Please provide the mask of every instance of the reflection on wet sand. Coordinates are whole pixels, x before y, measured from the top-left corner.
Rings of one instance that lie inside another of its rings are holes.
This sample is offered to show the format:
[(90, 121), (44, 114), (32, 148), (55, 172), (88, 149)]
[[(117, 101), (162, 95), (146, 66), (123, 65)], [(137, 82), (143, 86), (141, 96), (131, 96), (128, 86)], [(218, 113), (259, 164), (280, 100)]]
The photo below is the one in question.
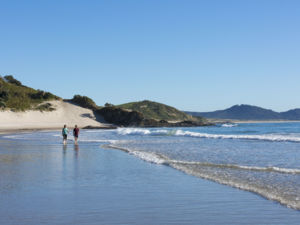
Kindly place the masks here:
[(79, 145), (74, 145), (74, 147), (75, 157), (78, 158), (79, 152)]

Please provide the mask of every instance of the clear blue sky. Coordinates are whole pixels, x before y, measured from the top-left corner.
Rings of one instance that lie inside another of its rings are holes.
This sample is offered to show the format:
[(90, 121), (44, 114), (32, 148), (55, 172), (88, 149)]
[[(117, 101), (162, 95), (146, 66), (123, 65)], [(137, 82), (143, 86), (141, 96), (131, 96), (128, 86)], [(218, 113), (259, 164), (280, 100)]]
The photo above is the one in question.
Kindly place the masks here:
[(12, 74), (26, 85), (52, 92), (64, 98), (71, 98), (75, 94), (86, 95), (94, 99), (97, 104), (102, 105), (108, 102), (115, 104), (147, 99), (171, 105), (183, 110), (208, 111), (227, 108), (235, 104), (250, 104), (281, 111), (300, 107), (300, 0), (208, 0), (204, 1), (198, 0), (135, 0), (104, 1), (26, 0), (1, 0), (0, 5), (0, 75)]

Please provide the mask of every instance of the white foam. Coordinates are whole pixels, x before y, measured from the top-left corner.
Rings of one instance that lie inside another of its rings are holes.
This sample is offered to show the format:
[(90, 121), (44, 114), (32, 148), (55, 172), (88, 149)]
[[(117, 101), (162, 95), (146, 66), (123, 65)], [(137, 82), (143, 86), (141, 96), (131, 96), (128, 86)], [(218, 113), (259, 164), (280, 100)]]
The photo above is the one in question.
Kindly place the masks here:
[(109, 143), (113, 144), (119, 141), (119, 140), (102, 139), (80, 139), (79, 142), (89, 142), (104, 143)]
[(150, 152), (134, 151), (129, 151), (129, 154), (131, 154), (145, 161), (156, 164), (164, 164), (166, 162), (165, 159), (164, 159), (157, 154)]
[(151, 131), (147, 129), (133, 128), (118, 128), (117, 131), (118, 134), (125, 135), (134, 135), (138, 134), (145, 135), (151, 134)]
[(181, 130), (177, 130), (175, 133), (176, 136), (186, 136), (204, 138), (223, 139), (242, 139), (257, 140), (276, 141), (283, 141), (300, 142), (300, 137), (287, 135), (270, 134), (254, 135), (234, 135), (216, 134), (200, 133), (196, 132), (186, 131)]
[(162, 156), (153, 152), (146, 152), (134, 150), (125, 147), (121, 147), (116, 145), (111, 144), (106, 146), (107, 147), (115, 149), (118, 149), (128, 153), (137, 157), (145, 161), (156, 164), (162, 164), (166, 163), (167, 159), (166, 159)]
[(197, 137), (202, 138), (223, 139), (243, 139), (254, 140), (275, 141), (281, 141), (300, 142), (300, 138), (299, 134), (292, 135), (272, 134), (251, 135), (229, 134), (213, 134), (196, 132), (179, 130), (166, 130), (162, 129), (158, 130), (153, 130), (138, 128), (121, 128), (117, 129), (118, 134), (125, 135), (171, 135), (178, 136)]
[(291, 174), (300, 174), (300, 169), (292, 168), (269, 167), (247, 166), (234, 164), (218, 164), (206, 162), (188, 161), (172, 160), (168, 160), (167, 163), (191, 165), (197, 165), (207, 167), (223, 168), (234, 169), (246, 170), (262, 172), (273, 172)]
[(10, 135), (2, 136), (2, 138), (12, 139), (23, 140), (28, 140), (32, 139), (32, 137), (23, 135), (19, 134), (21, 135)]
[(20, 137), (16, 135), (5, 135), (7, 136), (2, 136), (3, 138), (12, 139), (17, 139)]
[(268, 167), (268, 169), (269, 169), (283, 173), (298, 174), (300, 173), (300, 170), (298, 169), (283, 168), (275, 167)]
[(125, 135), (163, 135), (172, 134), (172, 131), (170, 130), (158, 129), (160, 130), (152, 130), (140, 128), (118, 128), (117, 131), (118, 134)]
[(236, 124), (222, 124), (222, 127), (236, 127), (238, 125)]

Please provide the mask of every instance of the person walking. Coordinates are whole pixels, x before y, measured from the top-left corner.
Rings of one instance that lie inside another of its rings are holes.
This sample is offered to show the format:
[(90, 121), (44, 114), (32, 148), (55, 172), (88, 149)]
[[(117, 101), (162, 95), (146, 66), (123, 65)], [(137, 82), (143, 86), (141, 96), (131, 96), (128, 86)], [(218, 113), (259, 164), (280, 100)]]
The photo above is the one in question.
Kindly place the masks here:
[(69, 132), (67, 127), (65, 124), (62, 130), (63, 142), (64, 145), (66, 145), (67, 141), (67, 136)]
[(75, 128), (73, 130), (73, 134), (75, 142), (75, 145), (79, 144), (77, 142), (79, 134), (79, 129), (77, 125), (75, 125)]

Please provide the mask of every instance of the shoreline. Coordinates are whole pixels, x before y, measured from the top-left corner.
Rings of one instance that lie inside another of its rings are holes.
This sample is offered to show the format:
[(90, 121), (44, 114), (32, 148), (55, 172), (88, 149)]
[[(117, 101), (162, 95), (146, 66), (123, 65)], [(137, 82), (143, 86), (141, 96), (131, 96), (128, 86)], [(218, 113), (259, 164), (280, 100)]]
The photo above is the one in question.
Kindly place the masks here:
[[(50, 127), (43, 127), (39, 126), (37, 127), (28, 127), (10, 128), (6, 128), (0, 129), (0, 135), (4, 134), (19, 133), (31, 132), (40, 131), (52, 131), (59, 130), (63, 127), (56, 127), (58, 126), (53, 127), (49, 126)], [(230, 120), (232, 121), (226, 120), (227, 121), (217, 120), (219, 121), (214, 121), (215, 124), (226, 123), (244, 124), (249, 123), (300, 123), (300, 121), (297, 120), (289, 121), (276, 120), (272, 121), (267, 120), (265, 121), (258, 121), (254, 120), (244, 121), (236, 121)], [(80, 127), (80, 129), (99, 129), (108, 130), (112, 129), (123, 128), (122, 127), (113, 125), (109, 124), (111, 125), (105, 126), (95, 126), (87, 125), (89, 126)], [(125, 128), (142, 128), (140, 129), (147, 128), (152, 128), (150, 127), (124, 127)], [(162, 127), (152, 127), (155, 128), (164, 128), (164, 126), (160, 126)], [(179, 126), (178, 126), (178, 128), (183, 128)], [(172, 127), (175, 128), (177, 127)]]
[[(0, 135), (4, 134), (21, 133), (35, 132), (42, 131), (46, 132), (47, 131), (59, 131), (63, 128), (61, 127), (48, 127), (32, 128), (28, 127), (30, 128), (22, 128), (4, 129), (0, 129)], [(101, 127), (83, 127), (79, 129), (101, 129), (106, 130), (115, 129), (118, 127), (112, 126), (105, 126)]]

